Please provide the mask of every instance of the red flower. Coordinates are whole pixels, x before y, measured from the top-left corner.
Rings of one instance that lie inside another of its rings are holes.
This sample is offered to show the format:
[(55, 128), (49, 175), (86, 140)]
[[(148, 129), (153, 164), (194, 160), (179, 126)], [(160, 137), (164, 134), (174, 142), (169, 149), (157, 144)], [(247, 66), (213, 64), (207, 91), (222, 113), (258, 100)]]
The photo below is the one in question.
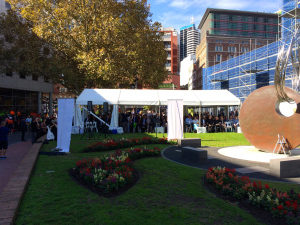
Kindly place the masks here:
[(291, 206), (291, 202), (289, 201), (285, 201), (285, 205), (289, 207)]
[(265, 188), (268, 189), (270, 188), (268, 184), (265, 184)]
[(283, 210), (284, 209), (283, 205), (278, 205), (277, 208), (279, 210)]
[(234, 173), (237, 171), (235, 169), (225, 168), (225, 172), (227, 172), (230, 173), (228, 172)]
[(86, 171), (89, 175), (91, 173), (91, 169), (89, 168), (87, 168)]
[(253, 187), (257, 188), (257, 185), (255, 181), (253, 181)]
[(287, 210), (284, 210), (284, 214), (287, 214)]
[(130, 158), (128, 156), (125, 161), (127, 163), (131, 162), (130, 161)]
[(298, 205), (296, 200), (293, 204), (293, 208), (296, 212), (297, 211)]
[(81, 161), (80, 160), (76, 162), (76, 166), (79, 167), (81, 166)]
[(228, 176), (231, 180), (233, 178), (233, 174), (231, 173), (229, 173)]

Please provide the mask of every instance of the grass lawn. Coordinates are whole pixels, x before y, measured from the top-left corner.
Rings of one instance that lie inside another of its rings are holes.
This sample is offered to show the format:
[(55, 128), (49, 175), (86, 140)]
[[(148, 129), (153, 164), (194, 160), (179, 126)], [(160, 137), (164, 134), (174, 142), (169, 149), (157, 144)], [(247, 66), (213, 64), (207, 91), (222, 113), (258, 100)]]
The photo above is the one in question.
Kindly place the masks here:
[[(234, 133), (228, 133), (205, 133), (201, 134), (193, 133), (185, 133), (184, 136), (186, 138), (201, 138), (202, 142), (202, 146), (221, 147), (231, 146), (246, 145), (251, 145), (242, 134)], [(72, 135), (72, 144), (71, 148), (73, 153), (82, 151), (84, 147), (95, 142), (104, 140), (104, 135), (95, 135), (94, 139), (87, 140), (83, 140), (81, 135)], [(116, 135), (109, 135), (110, 138), (119, 139), (124, 137), (127, 138), (139, 138), (147, 136), (156, 137), (155, 133), (134, 133), (136, 134), (128, 133), (130, 134)], [(160, 132), (157, 136), (161, 138), (164, 136)], [(168, 137), (165, 133), (164, 137)], [(51, 148), (47, 148), (48, 151)]]
[[(83, 224), (94, 225), (110, 224), (121, 225), (156, 225), (161, 224), (165, 225), (186, 224), (260, 224), (252, 215), (233, 204), (217, 198), (205, 189), (201, 182), (205, 171), (180, 165), (160, 158), (146, 158), (135, 161), (134, 166), (141, 173), (141, 177), (137, 184), (121, 195), (113, 198), (107, 198), (101, 197), (76, 183), (68, 174), (68, 169), (73, 167), (78, 159), (95, 157), (109, 153), (80, 153), (80, 149), (92, 141), (86, 141), (80, 140), (79, 136), (73, 136), (71, 146), (73, 153), (65, 156), (52, 156), (40, 155), (18, 212), (16, 224), (32, 224), (79, 225)], [(200, 137), (208, 143), (214, 143), (210, 146), (242, 145), (247, 143), (240, 134), (200, 134)], [(270, 186), (278, 185), (281, 189), (293, 189), (300, 191), (299, 185), (279, 184), (275, 183)], [(56, 146), (55, 142), (43, 146), (43, 150), (48, 150)], [(151, 145), (163, 148), (167, 145)], [(193, 137), (198, 134), (188, 134), (188, 136)]]

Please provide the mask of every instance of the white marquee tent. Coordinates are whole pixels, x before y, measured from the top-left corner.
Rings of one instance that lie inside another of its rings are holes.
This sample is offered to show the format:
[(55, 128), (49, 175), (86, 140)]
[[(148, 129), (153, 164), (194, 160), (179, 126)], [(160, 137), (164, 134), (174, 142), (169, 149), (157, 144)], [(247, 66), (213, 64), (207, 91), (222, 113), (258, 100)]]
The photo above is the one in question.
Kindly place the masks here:
[(87, 101), (92, 101), (94, 105), (103, 105), (103, 102), (107, 102), (111, 105), (131, 105), (135, 106), (140, 105), (168, 105), (168, 100), (173, 99), (183, 99), (183, 105), (192, 106), (233, 106), (240, 105), (240, 99), (227, 90), (158, 90), (136, 89), (85, 89), (78, 97), (76, 101), (76, 105), (87, 105)]

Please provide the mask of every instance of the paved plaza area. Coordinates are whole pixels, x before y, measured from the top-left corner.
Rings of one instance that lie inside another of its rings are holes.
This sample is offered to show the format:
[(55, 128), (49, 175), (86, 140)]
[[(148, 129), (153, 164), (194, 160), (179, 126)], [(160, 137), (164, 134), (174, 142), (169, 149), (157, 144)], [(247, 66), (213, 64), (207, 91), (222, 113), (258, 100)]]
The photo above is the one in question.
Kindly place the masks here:
[(13, 224), (14, 219), (15, 215), (29, 179), (36, 160), (38, 155), (39, 150), (42, 144), (41, 140), (34, 144), (31, 143), (31, 134), (27, 133), (25, 137), (25, 141), (21, 142), (21, 133), (16, 133), (9, 136), (9, 146), (7, 152), (7, 159), (0, 159), (0, 224), (3, 225), (9, 224)]
[(21, 134), (22, 133), (19, 132), (9, 135), (9, 138), (8, 142), (9, 144), (7, 152), (7, 158), (5, 159), (0, 159), (0, 193), (2, 192), (4, 188), (7, 184), (10, 178), (13, 174), (24, 157), (32, 146), (31, 141), (31, 133), (26, 132), (25, 138), (25, 142), (21, 142)]
[(190, 160), (186, 158), (182, 159), (182, 154), (183, 148), (175, 146), (173, 146), (166, 149), (162, 152), (162, 156), (166, 159), (184, 165), (206, 170), (211, 167), (218, 166), (230, 168), (235, 168), (238, 174), (242, 176), (249, 176), (250, 178), (266, 180), (282, 182), (291, 182), (300, 184), (300, 178), (279, 178), (271, 175), (270, 172), (269, 163), (263, 162), (256, 162), (250, 161), (229, 157), (222, 155), (218, 152), (219, 148), (209, 147), (201, 147), (201, 149), (208, 151), (208, 157), (207, 161), (202, 162), (198, 162)]

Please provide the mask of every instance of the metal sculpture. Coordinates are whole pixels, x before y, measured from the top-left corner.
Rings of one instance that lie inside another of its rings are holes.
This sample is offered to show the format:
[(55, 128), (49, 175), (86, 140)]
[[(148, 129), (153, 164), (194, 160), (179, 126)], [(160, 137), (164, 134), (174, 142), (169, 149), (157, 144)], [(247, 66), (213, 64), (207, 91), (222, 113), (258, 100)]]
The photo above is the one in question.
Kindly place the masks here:
[[(258, 89), (251, 93), (245, 101), (242, 106), (239, 119), (241, 128), (245, 136), (249, 141), (253, 145), (257, 148), (264, 151), (273, 152), (275, 144), (277, 143), (278, 135), (283, 136), (286, 140), (288, 148), (287, 151), (293, 149), (300, 145), (300, 96), (298, 92), (300, 87), (300, 71), (299, 67), (300, 59), (300, 54), (298, 28), (297, 26), (295, 34), (289, 42), (282, 45), (279, 51), (276, 65), (274, 82), (275, 86), (269, 86)], [(292, 63), (293, 68), (292, 83), (293, 90), (289, 88), (285, 87), (286, 73), (289, 63)], [(282, 107), (293, 112), (283, 113), (281, 107), (284, 104), (286, 108)]]
[(288, 117), (282, 115), (278, 109), (278, 99), (276, 89), (274, 86), (267, 86), (256, 90), (250, 94), (243, 104), (240, 113), (239, 119), (242, 132), (252, 145), (261, 150), (269, 152), (273, 152), (279, 134), (285, 138), (290, 149), (293, 149), (300, 145), (300, 95), (296, 92), (286, 87), (283, 89), (287, 95), (287, 97), (294, 100), (298, 107), (296, 112), (292, 116)]

